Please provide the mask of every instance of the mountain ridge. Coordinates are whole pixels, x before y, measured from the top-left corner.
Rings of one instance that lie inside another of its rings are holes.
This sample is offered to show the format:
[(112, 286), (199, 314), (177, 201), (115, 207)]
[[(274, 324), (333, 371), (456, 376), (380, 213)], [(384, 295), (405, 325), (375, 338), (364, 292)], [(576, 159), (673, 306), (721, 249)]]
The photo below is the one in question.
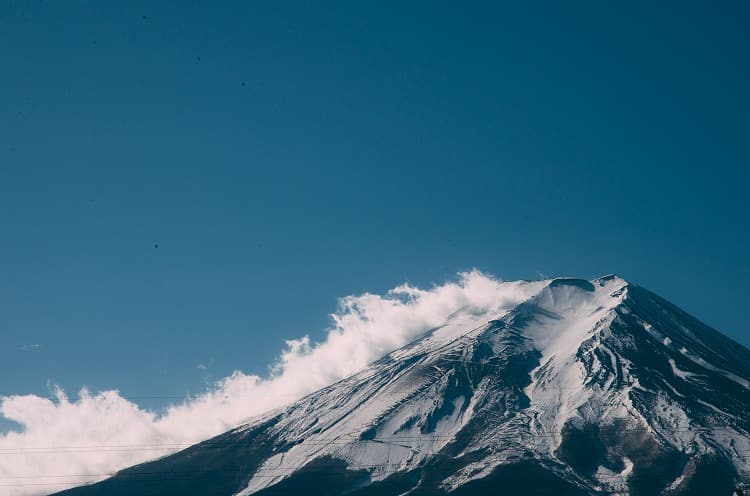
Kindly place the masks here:
[[(748, 482), (750, 449), (750, 352), (653, 293), (614, 274), (591, 280), (568, 278), (513, 283), (528, 290), (529, 297), (496, 318), (471, 328), (471, 317), (460, 315), (378, 360), (365, 369), (288, 405), (259, 416), (220, 436), (163, 459), (130, 468), (104, 482), (59, 493), (64, 495), (175, 494), (200, 488), (200, 494), (266, 495), (305, 490), (317, 494), (496, 494), (576, 494), (691, 495), (707, 490), (729, 495)], [(182, 475), (168, 480), (165, 473)]]

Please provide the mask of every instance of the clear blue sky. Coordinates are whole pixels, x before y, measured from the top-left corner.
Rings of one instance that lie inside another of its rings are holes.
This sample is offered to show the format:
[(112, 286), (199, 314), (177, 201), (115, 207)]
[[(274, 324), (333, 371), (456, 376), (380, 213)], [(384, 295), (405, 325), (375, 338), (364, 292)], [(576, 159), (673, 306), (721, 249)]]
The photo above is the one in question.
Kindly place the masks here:
[(48, 379), (65, 387), (120, 388), (125, 396), (180, 395), (236, 369), (263, 374), (287, 337), (321, 336), (338, 296), (365, 291), (381, 292), (407, 280), (419, 285), (445, 281), (458, 271), (476, 267), (506, 279), (538, 278), (540, 274), (591, 277), (614, 272), (656, 291), (747, 346), (750, 342), (747, 320), (748, 240), (749, 3), (745, 2), (520, 2), (364, 2), (19, 2), (0, 2), (0, 393), (45, 393)]

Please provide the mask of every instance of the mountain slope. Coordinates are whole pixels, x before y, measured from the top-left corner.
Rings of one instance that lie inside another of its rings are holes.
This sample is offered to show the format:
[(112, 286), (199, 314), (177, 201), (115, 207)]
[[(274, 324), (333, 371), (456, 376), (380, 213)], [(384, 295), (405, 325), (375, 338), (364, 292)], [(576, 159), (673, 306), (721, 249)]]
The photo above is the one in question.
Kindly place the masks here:
[(387, 355), (363, 371), (213, 439), (163, 459), (128, 469), (104, 482), (59, 493), (67, 495), (271, 495), (292, 493), (373, 495), (388, 494), (571, 494), (694, 495), (707, 493), (729, 496), (750, 478), (750, 351), (712, 330), (654, 294), (614, 276), (594, 280), (560, 279), (526, 284), (530, 298), (494, 320), (472, 328), (468, 321), (452, 322)]

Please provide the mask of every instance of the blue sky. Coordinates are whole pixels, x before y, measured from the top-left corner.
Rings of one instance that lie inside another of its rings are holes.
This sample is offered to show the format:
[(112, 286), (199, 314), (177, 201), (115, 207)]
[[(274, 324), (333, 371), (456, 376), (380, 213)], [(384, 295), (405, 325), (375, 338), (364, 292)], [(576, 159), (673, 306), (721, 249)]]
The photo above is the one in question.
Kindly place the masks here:
[[(374, 2), (289, 3), (285, 2), (0, 2), (0, 226), (0, 374), (3, 393), (46, 393), (48, 380), (66, 387), (119, 388), (126, 397), (180, 396), (236, 369), (263, 374), (288, 338), (322, 337), (338, 297), (368, 291), (380, 293), (405, 281), (426, 287), (473, 267), (507, 279), (560, 275), (592, 277), (614, 272), (650, 288), (747, 346), (750, 338), (744, 314), (749, 273), (747, 219), (749, 73), (747, 3), (533, 3), (522, 7), (500, 3)], [(139, 403), (157, 405), (166, 399), (144, 398)]]

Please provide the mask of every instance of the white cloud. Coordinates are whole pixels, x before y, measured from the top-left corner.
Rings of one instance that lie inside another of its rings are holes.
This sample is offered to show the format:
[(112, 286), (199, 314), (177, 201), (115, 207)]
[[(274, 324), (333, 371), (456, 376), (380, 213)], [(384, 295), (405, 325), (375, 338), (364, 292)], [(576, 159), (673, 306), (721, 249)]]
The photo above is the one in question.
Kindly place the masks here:
[(404, 284), (383, 295), (367, 294), (342, 298), (325, 340), (316, 344), (307, 337), (288, 341), (269, 377), (263, 378), (238, 371), (214, 384), (210, 390), (202, 395), (171, 406), (164, 414), (157, 415), (120, 396), (116, 390), (93, 393), (83, 389), (77, 399), (70, 399), (60, 389), (54, 390), (54, 400), (28, 394), (0, 397), (0, 415), (23, 426), (23, 431), (0, 435), (0, 495), (21, 496), (49, 493), (86, 482), (102, 479), (116, 470), (166, 454), (221, 433), (246, 419), (287, 403), (360, 370), (375, 360), (462, 312), (488, 320), (527, 297), (529, 288), (521, 283), (503, 283), (477, 271), (460, 274), (458, 280), (424, 290)]

